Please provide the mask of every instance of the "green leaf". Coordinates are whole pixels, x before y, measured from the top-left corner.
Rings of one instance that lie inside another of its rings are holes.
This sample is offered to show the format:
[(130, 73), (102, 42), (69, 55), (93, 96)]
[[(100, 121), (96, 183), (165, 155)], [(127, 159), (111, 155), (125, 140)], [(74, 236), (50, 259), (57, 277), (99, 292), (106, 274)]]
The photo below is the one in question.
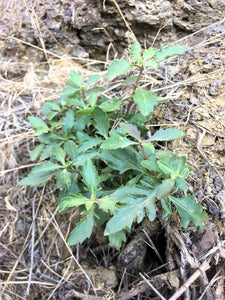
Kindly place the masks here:
[(154, 155), (150, 155), (149, 160), (143, 160), (141, 163), (142, 166), (151, 171), (156, 171), (154, 172), (160, 173), (161, 170), (160, 169), (157, 164), (156, 160), (156, 156)]
[(56, 145), (52, 148), (52, 154), (54, 158), (60, 162), (61, 162), (62, 165), (66, 164), (65, 163), (65, 159), (66, 153), (60, 146)]
[(135, 125), (128, 123), (122, 122), (119, 124), (122, 129), (131, 136), (138, 140), (139, 142), (142, 141), (141, 134), (136, 125)]
[(90, 150), (92, 151), (88, 151), (84, 153), (79, 154), (73, 161), (73, 166), (79, 167), (77, 166), (83, 166), (88, 159), (90, 159), (94, 158), (98, 155), (99, 151), (97, 150)]
[(54, 172), (43, 172), (32, 174), (30, 174), (26, 177), (22, 179), (19, 183), (19, 185), (26, 186), (35, 186), (44, 184), (47, 181), (54, 175), (57, 174), (57, 170), (56, 172), (52, 171)]
[[(120, 110), (120, 105), (121, 105), (120, 101), (112, 99), (113, 100), (110, 99), (106, 100), (102, 103), (99, 106), (99, 108), (103, 110), (105, 112), (111, 112)], [(100, 98), (104, 99), (103, 97)]]
[(93, 229), (94, 223), (94, 212), (92, 211), (80, 221), (72, 232), (68, 240), (68, 245), (70, 246), (75, 245), (79, 243), (82, 243), (85, 239), (90, 237)]
[(171, 45), (163, 49), (161, 46), (161, 49), (157, 51), (157, 52), (154, 58), (154, 61), (159, 62), (163, 61), (168, 58), (173, 56), (182, 54), (186, 51), (186, 47), (184, 46), (179, 46), (177, 45), (173, 46)]
[(125, 84), (135, 83), (137, 80), (138, 76), (131, 76), (129, 77), (122, 82)]
[(109, 240), (109, 246), (111, 247), (115, 247), (118, 251), (121, 248), (122, 244), (122, 242), (126, 242), (126, 234), (124, 230), (122, 230), (113, 234), (111, 234), (108, 236)]
[(98, 131), (99, 134), (106, 138), (108, 137), (109, 123), (106, 113), (102, 111), (99, 107), (96, 107), (94, 110), (94, 114), (95, 126)]
[(140, 164), (140, 160), (135, 153), (127, 149), (117, 149), (113, 150), (104, 150), (98, 154), (100, 157), (107, 162), (108, 166), (109, 166), (114, 169), (120, 171), (120, 175), (121, 174), (130, 169), (132, 170), (136, 170), (143, 173), (146, 173), (142, 166)]
[(57, 177), (57, 183), (59, 187), (62, 187), (66, 189), (67, 191), (68, 189), (69, 188), (72, 181), (72, 174), (66, 169), (63, 170), (63, 171), (58, 174), (57, 173), (56, 179)]
[(150, 137), (147, 141), (169, 141), (175, 139), (181, 138), (181, 137), (185, 136), (185, 133), (183, 131), (176, 129), (159, 129), (154, 135)]
[(129, 50), (130, 54), (131, 52), (132, 58), (131, 60), (132, 62), (139, 61), (141, 60), (141, 45), (137, 42), (136, 42), (132, 44)]
[(68, 110), (66, 113), (65, 117), (63, 119), (64, 123), (63, 130), (65, 132), (67, 132), (71, 130), (74, 124), (74, 115), (73, 110)]
[(87, 159), (83, 167), (82, 173), (83, 179), (83, 180), (85, 184), (88, 188), (91, 193), (91, 194), (95, 196), (97, 191), (98, 183), (98, 174), (96, 168), (92, 162), (91, 159)]
[(177, 189), (179, 189), (185, 192), (186, 193), (188, 189), (187, 183), (181, 178), (177, 177), (175, 180), (175, 181), (177, 185)]
[(73, 71), (72, 72), (71, 70), (69, 74), (71, 79), (73, 83), (79, 87), (82, 87), (82, 80), (81, 76), (77, 73)]
[(150, 59), (154, 57), (157, 51), (156, 49), (149, 47), (151, 48), (146, 49), (143, 54), (143, 59), (146, 60)]
[(76, 158), (78, 154), (77, 146), (75, 142), (70, 140), (68, 141), (66, 141), (64, 145), (64, 150), (66, 153), (71, 159), (72, 160), (76, 159)]
[[(82, 205), (86, 205), (90, 200), (81, 194), (76, 194), (78, 195), (73, 195), (63, 198), (59, 205), (59, 212), (65, 211), (67, 209), (71, 207), (78, 207)], [(94, 203), (93, 201), (92, 203)]]
[(108, 79), (111, 80), (120, 75), (126, 73), (129, 69), (131, 65), (130, 64), (127, 60), (123, 59), (117, 59), (113, 61), (112, 62), (108, 68)]
[(87, 86), (96, 82), (100, 80), (102, 77), (101, 75), (95, 74), (97, 75), (92, 75), (92, 76), (88, 78), (86, 85)]
[(49, 162), (44, 162), (41, 164), (36, 166), (31, 170), (31, 174), (34, 174), (46, 172), (59, 171), (57, 170), (64, 168), (60, 165), (55, 163)]
[(61, 109), (60, 104), (58, 102), (54, 101), (46, 101), (45, 104), (46, 105), (50, 108), (52, 109), (50, 110), (56, 111), (60, 111)]
[(91, 107), (95, 106), (96, 102), (97, 102), (97, 98), (98, 98), (97, 94), (91, 94), (88, 98), (87, 100), (89, 104)]
[(84, 108), (86, 109), (79, 110), (75, 112), (75, 115), (80, 116), (91, 116), (93, 112), (94, 107), (90, 107), (88, 108)]
[(155, 70), (159, 69), (158, 68), (158, 63), (154, 61), (150, 60), (147, 61), (143, 63), (144, 68), (148, 68), (149, 67), (153, 68)]
[(162, 199), (167, 197), (173, 190), (175, 185), (175, 181), (171, 179), (165, 179), (158, 187), (156, 196), (158, 200), (159, 199)]
[(80, 146), (78, 148), (78, 153), (86, 152), (87, 150), (92, 148), (102, 143), (103, 140), (100, 138), (91, 138), (91, 137), (86, 141), (82, 142)]
[(206, 218), (207, 214), (203, 212), (203, 208), (200, 204), (196, 202), (194, 196), (190, 195), (188, 195), (181, 198), (177, 198), (170, 196), (169, 195), (169, 200), (175, 205), (178, 212), (181, 217), (181, 220), (183, 225), (186, 230), (190, 222), (194, 222), (195, 228), (200, 227), (201, 230), (205, 229), (204, 228), (204, 222)]
[(157, 105), (157, 96), (155, 95), (150, 91), (144, 89), (140, 87), (138, 87), (133, 96), (134, 100), (134, 101), (137, 105), (141, 113), (145, 116), (149, 115), (153, 110), (155, 105)]
[(32, 161), (36, 160), (39, 156), (41, 152), (44, 147), (44, 146), (45, 145), (41, 144), (37, 146), (31, 151), (30, 156), (30, 157)]
[(67, 98), (63, 101), (65, 101), (66, 105), (70, 107), (73, 106), (82, 108), (86, 108), (86, 106), (83, 100), (82, 100), (75, 98)]
[(131, 145), (138, 144), (135, 142), (131, 141), (125, 137), (122, 137), (118, 135), (118, 136), (109, 137), (109, 138), (102, 143), (100, 148), (103, 149), (112, 149), (125, 148)]
[(163, 161), (159, 161), (161, 160), (157, 161), (157, 164), (160, 169), (163, 173), (167, 175), (171, 175), (174, 171), (171, 165)]
[(36, 128), (38, 131), (38, 133), (44, 132), (48, 132), (50, 130), (48, 126), (42, 119), (38, 117), (34, 117), (30, 116), (29, 118), (28, 116), (28, 119), (32, 127)]
[(118, 201), (114, 198), (109, 196), (105, 196), (101, 198), (96, 200), (96, 201), (101, 209), (106, 212), (108, 212), (108, 211), (113, 214), (115, 212), (116, 208), (116, 204)]
[(156, 208), (154, 203), (156, 194), (155, 190), (154, 192), (151, 192), (147, 198), (138, 200), (132, 204), (127, 205), (119, 209), (117, 213), (110, 219), (106, 226), (106, 228), (104, 234), (107, 235), (113, 234), (122, 230), (126, 228), (131, 228), (133, 222), (137, 219), (137, 222), (140, 223), (143, 219), (145, 215), (146, 211), (147, 212), (148, 218), (152, 221), (155, 219), (156, 215)]
[(70, 87), (65, 87), (62, 92), (62, 95), (69, 95), (67, 96), (72, 95), (78, 91), (80, 90), (77, 88), (76, 88), (69, 86)]

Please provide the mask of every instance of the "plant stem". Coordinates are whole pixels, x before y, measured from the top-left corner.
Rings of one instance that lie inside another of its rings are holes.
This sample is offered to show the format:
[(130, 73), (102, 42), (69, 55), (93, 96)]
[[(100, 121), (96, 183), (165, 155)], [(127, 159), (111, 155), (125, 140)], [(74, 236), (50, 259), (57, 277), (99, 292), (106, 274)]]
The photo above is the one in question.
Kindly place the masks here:
[(141, 144), (141, 148), (144, 155), (144, 158), (147, 160), (149, 160), (148, 156), (143, 146)]
[(134, 102), (134, 100), (132, 98), (134, 94), (136, 89), (137, 89), (141, 76), (143, 72), (144, 68), (142, 65), (140, 68), (140, 71), (137, 79), (134, 85), (131, 97), (130, 96), (131, 100), (128, 105), (127, 108), (127, 110), (125, 114), (127, 116), (129, 114), (131, 107)]

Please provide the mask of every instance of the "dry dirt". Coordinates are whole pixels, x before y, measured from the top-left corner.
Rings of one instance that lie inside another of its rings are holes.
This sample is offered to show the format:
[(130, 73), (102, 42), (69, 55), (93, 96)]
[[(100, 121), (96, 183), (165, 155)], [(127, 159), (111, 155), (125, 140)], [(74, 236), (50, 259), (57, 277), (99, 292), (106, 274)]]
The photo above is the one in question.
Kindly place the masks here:
[[(28, 115), (39, 115), (41, 107), (45, 100), (53, 100), (58, 98), (71, 69), (80, 72), (83, 76), (104, 71), (105, 60), (89, 59), (82, 47), (78, 48), (80, 58), (63, 55), (58, 41), (57, 47), (46, 50), (41, 35), (35, 37), (40, 40), (37, 44), (26, 42), (12, 30), (10, 36), (1, 35), (0, 48), (7, 51), (7, 55), (1, 56), (0, 77), (1, 116), (0, 121), (1, 138), (0, 151), (1, 162), (0, 213), (0, 299), (12, 300), (17, 299), (121, 299), (169, 299), (174, 295), (173, 299), (225, 299), (225, 111), (225, 20), (207, 24), (196, 32), (187, 35), (176, 43), (188, 46), (187, 52), (181, 57), (172, 59), (167, 63), (162, 65), (159, 71), (146, 73), (143, 84), (172, 101), (159, 107), (150, 125), (158, 124), (164, 128), (174, 126), (186, 132), (186, 138), (162, 146), (188, 158), (188, 163), (193, 169), (188, 180), (189, 190), (203, 206), (208, 215), (205, 232), (193, 232), (191, 227), (185, 232), (176, 216), (169, 220), (159, 220), (152, 225), (147, 222), (135, 227), (120, 252), (107, 246), (107, 241), (101, 237), (102, 231), (95, 231), (90, 240), (78, 247), (69, 247), (66, 243), (67, 238), (77, 219), (76, 209), (59, 214), (57, 210), (57, 199), (58, 191), (52, 181), (43, 187), (31, 188), (19, 187), (18, 183), (30, 170), (33, 165), (29, 158), (29, 154), (37, 142), (35, 135), (27, 120)], [(1, 16), (5, 21), (5, 27), (12, 16), (6, 9), (10, 2), (0, 1), (2, 9)], [(33, 11), (32, 24), (34, 32), (38, 33), (38, 22)], [(174, 294), (185, 283), (182, 296)], [(13, 24), (9, 23), (9, 28), (15, 28)], [(23, 47), (24, 53), (17, 52)], [(8, 50), (12, 44), (12, 53)], [(51, 28), (46, 29), (51, 35)], [(16, 6), (13, 13), (16, 14)]]

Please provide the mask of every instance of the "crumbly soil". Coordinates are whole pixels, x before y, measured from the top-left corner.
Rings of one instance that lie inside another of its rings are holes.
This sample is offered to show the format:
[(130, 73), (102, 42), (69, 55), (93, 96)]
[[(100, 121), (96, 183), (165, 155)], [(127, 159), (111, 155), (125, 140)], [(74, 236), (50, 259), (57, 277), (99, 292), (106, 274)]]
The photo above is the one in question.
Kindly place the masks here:
[[(99, 73), (104, 74), (104, 62), (97, 57), (90, 59), (84, 54), (80, 59), (45, 49), (40, 37), (39, 44), (26, 44), (13, 33), (10, 37), (3, 35), (0, 42), (1, 49), (7, 49), (7, 55), (1, 56), (0, 77), (1, 116), (0, 121), (1, 136), (0, 153), (1, 158), (0, 215), (0, 299), (71, 299), (161, 299), (186, 299), (225, 299), (225, 122), (225, 22), (221, 21), (202, 28), (202, 38), (199, 42), (199, 32), (189, 34), (177, 43), (188, 46), (187, 52), (164, 63), (157, 72), (149, 71), (144, 74), (143, 85), (172, 101), (159, 106), (149, 125), (153, 132), (156, 125), (163, 128), (171, 127), (182, 129), (186, 134), (185, 138), (158, 146), (164, 149), (168, 149), (180, 155), (186, 155), (188, 163), (193, 169), (188, 179), (189, 191), (204, 208), (208, 215), (204, 232), (194, 232), (191, 226), (185, 232), (176, 213), (168, 220), (162, 220), (159, 216), (153, 224), (145, 220), (139, 225), (135, 225), (127, 240), (119, 252), (107, 246), (107, 238), (102, 237), (103, 229), (95, 230), (90, 239), (85, 241), (83, 245), (69, 247), (65, 241), (79, 218), (75, 208), (61, 214), (57, 213), (57, 197), (59, 192), (53, 182), (49, 182), (43, 187), (29, 188), (22, 187), (17, 184), (37, 162), (30, 162), (29, 153), (37, 143), (36, 135), (27, 120), (29, 115), (40, 115), (40, 109), (45, 100), (53, 100), (58, 98), (71, 69), (80, 72), (83, 76)], [(9, 51), (8, 46), (13, 40), (15, 48), (19, 45), (23, 45), (25, 56)], [(111, 95), (120, 95), (121, 91), (115, 88), (110, 91)], [(174, 294), (184, 283), (182, 296)], [(36, 31), (38, 23), (33, 14)], [(2, 6), (6, 7), (6, 2), (2, 0)]]

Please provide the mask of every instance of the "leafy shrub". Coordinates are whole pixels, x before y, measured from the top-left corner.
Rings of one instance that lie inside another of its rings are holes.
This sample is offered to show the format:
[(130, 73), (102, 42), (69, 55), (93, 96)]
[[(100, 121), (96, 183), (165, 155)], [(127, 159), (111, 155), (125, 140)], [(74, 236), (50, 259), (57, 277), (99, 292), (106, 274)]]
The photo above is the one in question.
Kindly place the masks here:
[(82, 217), (80, 221), (72, 232), (68, 241), (69, 245), (81, 243), (91, 235), (94, 226), (106, 225), (104, 234), (108, 236), (110, 245), (119, 249), (123, 241), (126, 241), (126, 235), (131, 229), (133, 222), (140, 223), (146, 215), (151, 222), (155, 220), (158, 209), (163, 218), (168, 218), (175, 208), (180, 216), (184, 228), (186, 229), (191, 221), (195, 228), (199, 227), (203, 229), (203, 223), (206, 216), (200, 204), (196, 203), (195, 198), (187, 193), (188, 188), (185, 180), (191, 170), (186, 165), (186, 156), (179, 157), (171, 152), (155, 149), (154, 142), (170, 141), (185, 136), (184, 132), (177, 129), (160, 129), (152, 135), (147, 126), (155, 107), (161, 102), (160, 98), (151, 91), (139, 86), (143, 71), (149, 68), (157, 69), (159, 63), (172, 56), (184, 53), (186, 47), (176, 46), (169, 46), (159, 50), (152, 48), (143, 51), (139, 43), (134, 43), (129, 50), (130, 54), (129, 60), (119, 59), (112, 61), (108, 68), (108, 80), (111, 81), (118, 76), (131, 73), (138, 70), (138, 76), (127, 76), (123, 83), (130, 86), (130, 97), (123, 99), (109, 98), (102, 94), (106, 89), (98, 84), (102, 79), (100, 75), (94, 75), (84, 81), (78, 73), (71, 71), (70, 78), (67, 82), (59, 101), (47, 101), (42, 108), (41, 112), (45, 116), (45, 120), (38, 117), (29, 117), (30, 124), (36, 129), (40, 143), (31, 153), (31, 160), (35, 160), (39, 157), (41, 164), (34, 167), (29, 175), (21, 180), (20, 184), (32, 186), (43, 184), (51, 178), (55, 178), (57, 186), (61, 191), (59, 198), (59, 212), (64, 211), (71, 207), (79, 207)]

